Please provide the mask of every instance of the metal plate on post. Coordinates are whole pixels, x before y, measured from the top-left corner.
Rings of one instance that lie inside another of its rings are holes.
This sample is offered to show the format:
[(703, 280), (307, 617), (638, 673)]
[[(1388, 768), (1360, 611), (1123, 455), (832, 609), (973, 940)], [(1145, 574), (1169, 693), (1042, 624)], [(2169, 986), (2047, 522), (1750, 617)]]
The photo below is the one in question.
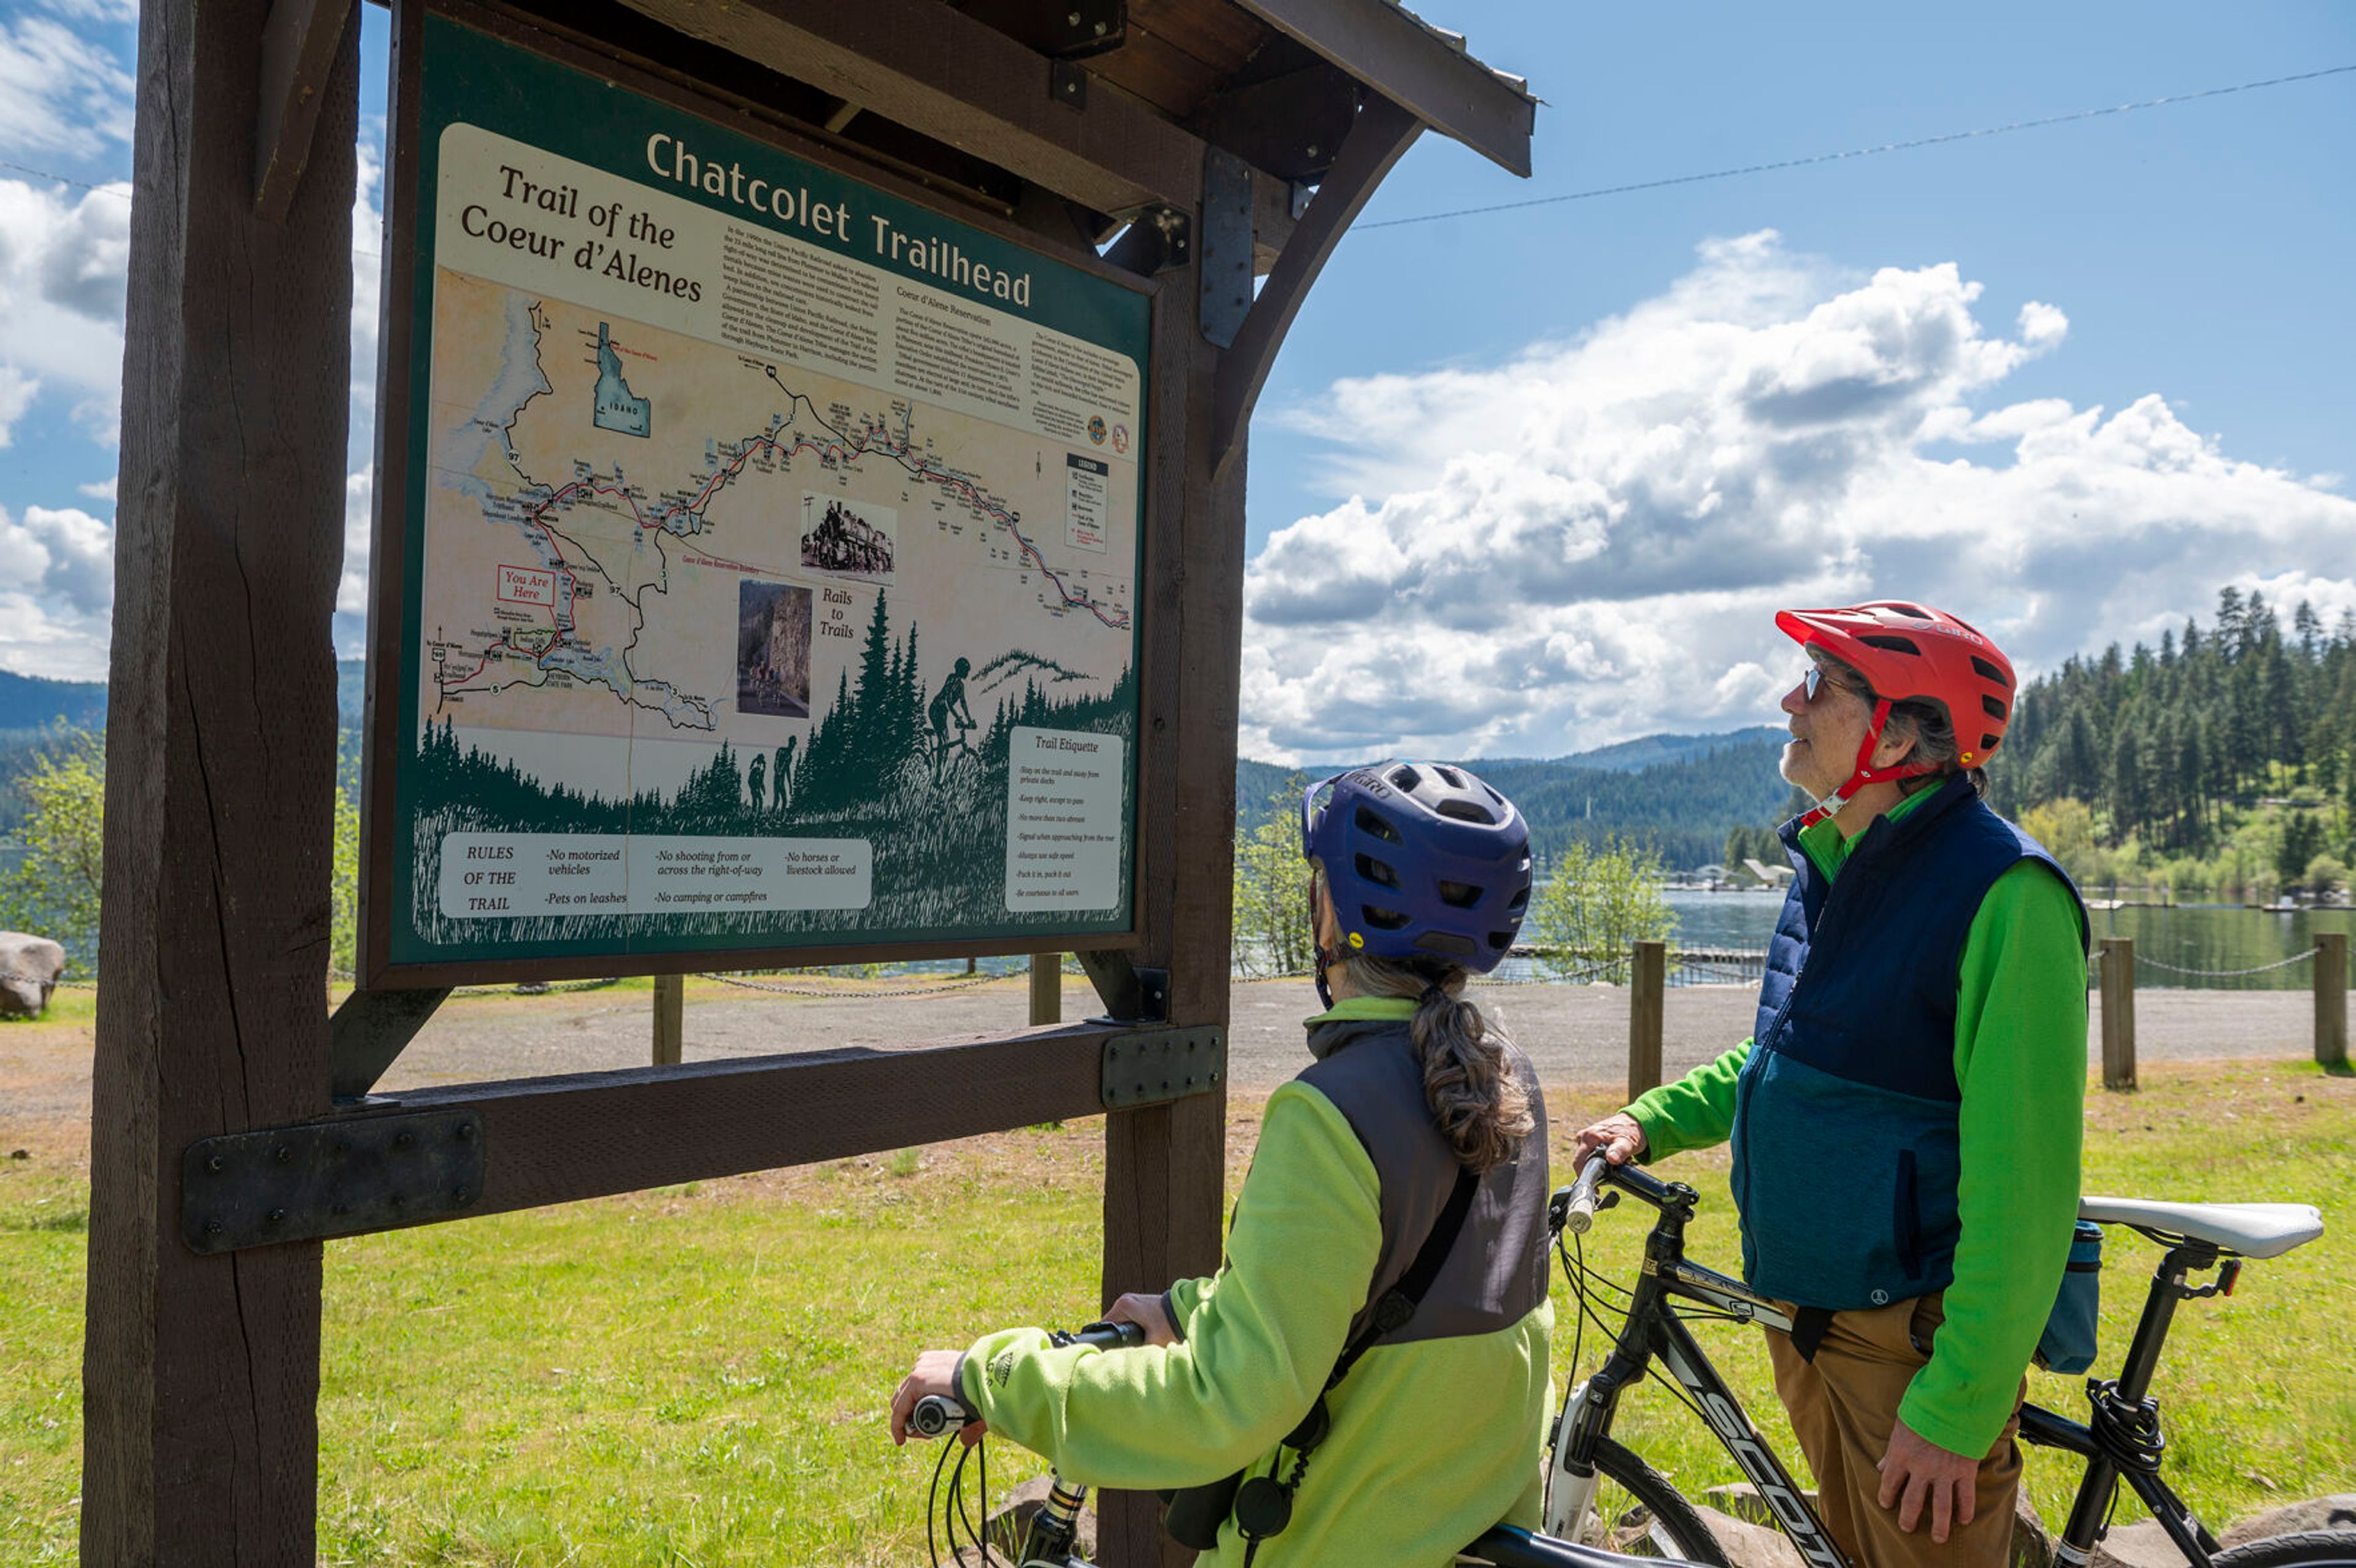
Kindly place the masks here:
[(1253, 303), (1253, 238), (1251, 167), (1240, 158), (1217, 147), (1205, 147), (1198, 317), (1204, 336), (1222, 348), (1232, 346)]
[(1115, 1037), (1106, 1043), (1103, 1058), (1101, 1098), (1107, 1109), (1126, 1109), (1212, 1092), (1223, 1085), (1226, 1062), (1224, 1029), (1214, 1025), (1198, 1028), (1146, 1031)]
[(348, 1118), (201, 1139), (190, 1145), (183, 1156), (181, 1204), (184, 1238), (191, 1250), (203, 1254), (442, 1221), (461, 1215), (477, 1200), (483, 1189), (487, 1139), (482, 1116), (477, 1112), (424, 1112)]

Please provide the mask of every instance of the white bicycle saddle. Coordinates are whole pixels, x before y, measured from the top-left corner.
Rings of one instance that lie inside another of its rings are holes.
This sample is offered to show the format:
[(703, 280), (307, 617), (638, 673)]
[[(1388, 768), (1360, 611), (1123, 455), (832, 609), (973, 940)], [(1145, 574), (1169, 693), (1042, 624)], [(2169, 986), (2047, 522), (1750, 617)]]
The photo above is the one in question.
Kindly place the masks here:
[(2225, 1251), (2258, 1260), (2277, 1257), (2321, 1235), (2324, 1228), (2320, 1211), (2312, 1205), (2291, 1203), (2193, 1203), (2083, 1196), (2078, 1210), (2080, 1219), (2136, 1226), (2211, 1243)]

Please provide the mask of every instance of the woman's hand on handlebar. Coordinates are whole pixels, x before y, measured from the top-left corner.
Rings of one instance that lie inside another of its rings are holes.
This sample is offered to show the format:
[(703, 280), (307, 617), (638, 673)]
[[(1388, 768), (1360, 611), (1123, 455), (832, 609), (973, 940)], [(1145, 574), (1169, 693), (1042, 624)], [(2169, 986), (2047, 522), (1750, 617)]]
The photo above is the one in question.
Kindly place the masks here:
[[(938, 1395), (962, 1404), (964, 1396), (955, 1381), (962, 1354), (954, 1350), (928, 1350), (919, 1355), (910, 1374), (903, 1380), (894, 1395), (890, 1415), (891, 1433), (895, 1445), (904, 1445), (909, 1437), (908, 1420), (918, 1401), (929, 1395)], [(959, 1440), (970, 1446), (986, 1434), (986, 1424), (979, 1420), (969, 1420), (958, 1430)]]
[(1107, 1313), (1105, 1317), (1110, 1322), (1133, 1324), (1144, 1331), (1144, 1344), (1151, 1346), (1168, 1346), (1177, 1343), (1179, 1339), (1167, 1309), (1165, 1295), (1131, 1293), (1119, 1296)]
[(1623, 1112), (1612, 1115), (1579, 1131), (1572, 1163), (1573, 1171), (1580, 1170), (1596, 1152), (1603, 1152), (1612, 1165), (1623, 1165), (1643, 1156), (1647, 1147), (1644, 1132), (1633, 1117)]

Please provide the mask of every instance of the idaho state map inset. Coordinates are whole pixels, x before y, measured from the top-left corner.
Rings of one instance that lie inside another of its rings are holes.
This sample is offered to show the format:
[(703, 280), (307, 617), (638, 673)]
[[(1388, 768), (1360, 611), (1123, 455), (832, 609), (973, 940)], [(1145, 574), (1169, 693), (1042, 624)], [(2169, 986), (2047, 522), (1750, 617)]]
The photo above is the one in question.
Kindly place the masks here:
[[(822, 607), (809, 662), (813, 719), (834, 697), (881, 586), (894, 620), (920, 629), (917, 677), (929, 690), (960, 656), (975, 665), (1017, 645), (1074, 693), (1108, 688), (1130, 666), (1135, 487), (1113, 485), (1102, 539), (1066, 525), (1073, 496), (1066, 447), (1040, 436), (442, 269), (435, 281), (418, 709), (420, 722), (577, 736), (772, 745), (780, 720), (735, 712), (739, 592), (746, 578), (808, 585)], [(803, 565), (805, 501), (816, 496), (860, 515), (896, 517), (897, 556), (884, 581), (830, 574)]]

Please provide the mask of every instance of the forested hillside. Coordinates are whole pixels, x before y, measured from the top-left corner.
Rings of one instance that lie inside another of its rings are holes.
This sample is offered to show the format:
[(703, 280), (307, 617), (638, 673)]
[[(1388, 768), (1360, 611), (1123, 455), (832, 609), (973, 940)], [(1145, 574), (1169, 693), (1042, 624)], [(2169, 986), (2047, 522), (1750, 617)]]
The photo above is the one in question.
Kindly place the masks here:
[[(1762, 727), (1719, 736), (1659, 736), (1588, 754), (1559, 759), (1469, 759), (1462, 763), (1513, 799), (1531, 822), (1534, 847), (1542, 859), (1553, 859), (1574, 841), (1596, 846), (1613, 838), (1655, 847), (1669, 868), (1691, 868), (1718, 860), (1732, 827), (1774, 820), (1790, 792), (1776, 770), (1783, 731)], [(1266, 818), (1269, 801), (1283, 791), (1294, 770), (1247, 760), (1238, 763), (1238, 802), (1247, 830)], [(1630, 767), (1629, 759), (1655, 756), (1672, 759)], [(1317, 776), (1335, 769), (1320, 765)]]
[(2157, 647), (2112, 645), (2097, 657), (2073, 659), (2022, 690), (2015, 722), (1990, 773), (1996, 805), (2053, 835), (2082, 838), (2073, 869), (2094, 878), (2246, 897), (2306, 888), (2319, 893), (2348, 875), (2351, 807), (2356, 805), (2356, 615), (2343, 613), (2330, 627), (2303, 601), (2285, 625), (2274, 603), (2228, 587), (2220, 592), (2215, 623), (2164, 632)]

